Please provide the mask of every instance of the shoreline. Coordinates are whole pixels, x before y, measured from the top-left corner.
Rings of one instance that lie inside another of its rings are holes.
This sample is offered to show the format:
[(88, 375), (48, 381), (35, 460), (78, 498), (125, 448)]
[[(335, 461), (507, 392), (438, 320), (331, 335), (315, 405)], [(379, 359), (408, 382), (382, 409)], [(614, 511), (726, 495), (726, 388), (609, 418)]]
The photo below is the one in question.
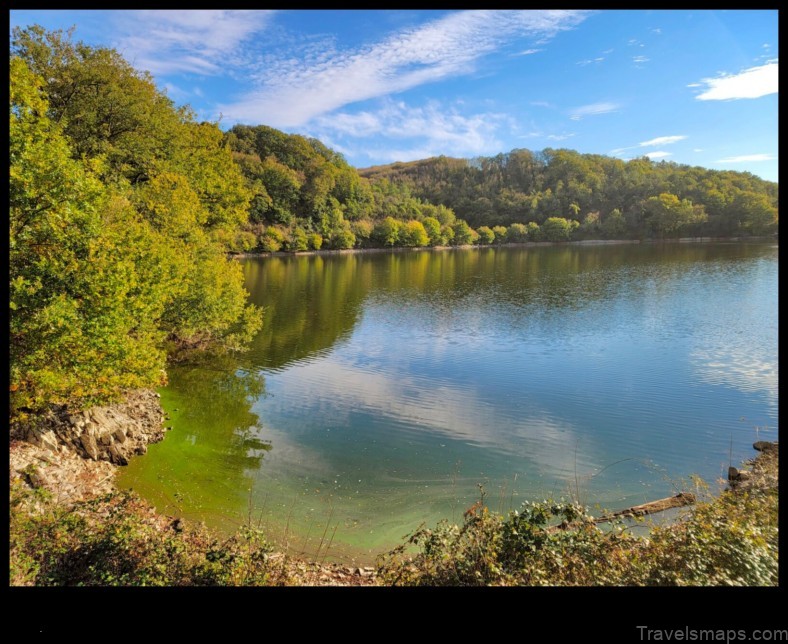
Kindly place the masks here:
[(610, 240), (598, 239), (552, 242), (509, 242), (498, 244), (468, 244), (452, 246), (432, 246), (412, 247), (396, 246), (380, 248), (324, 249), (319, 250), (228, 253), (228, 257), (232, 259), (279, 257), (322, 256), (386, 253), (448, 251), (496, 248), (529, 248), (563, 246), (589, 246), (630, 245), (634, 244), (643, 245), (705, 243), (729, 243), (779, 241), (778, 236), (755, 236), (749, 237), (735, 236), (733, 237), (688, 237), (665, 239), (620, 239)]

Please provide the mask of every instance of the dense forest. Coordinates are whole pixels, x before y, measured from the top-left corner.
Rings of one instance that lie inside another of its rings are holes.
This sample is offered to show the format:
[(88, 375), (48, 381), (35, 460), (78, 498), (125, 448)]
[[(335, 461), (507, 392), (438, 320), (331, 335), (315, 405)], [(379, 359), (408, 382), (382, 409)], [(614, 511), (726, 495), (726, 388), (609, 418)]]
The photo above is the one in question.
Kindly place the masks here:
[(535, 223), (541, 226), (553, 216), (577, 221), (579, 226), (574, 236), (578, 238), (656, 238), (686, 236), (762, 235), (775, 232), (777, 220), (777, 185), (747, 173), (711, 170), (668, 162), (654, 162), (645, 157), (624, 161), (614, 158), (562, 149), (546, 149), (540, 152), (519, 149), (492, 157), (468, 160), (443, 157), (376, 167), (360, 170), (360, 174), (373, 182), (373, 187), (393, 184), (406, 189), (413, 196), (450, 207), (473, 227), (489, 227)]
[(200, 122), (188, 107), (177, 107), (146, 72), (136, 71), (116, 50), (73, 42), (70, 34), (36, 26), (12, 32), (10, 69), (10, 341), (12, 414), (29, 413), (53, 403), (89, 404), (110, 399), (127, 388), (163, 383), (167, 359), (185, 348), (241, 348), (261, 326), (261, 311), (248, 304), (240, 267), (227, 258), (228, 252), (289, 251), (403, 246), (412, 247), (581, 239), (657, 238), (772, 234), (777, 228), (777, 185), (747, 173), (715, 171), (640, 158), (628, 161), (564, 150), (516, 150), (494, 157), (468, 160), (443, 157), (357, 170), (318, 140), (262, 126), (237, 125), (223, 133), (217, 123)]
[(52, 404), (86, 405), (112, 399), (126, 389), (161, 384), (168, 355), (183, 347), (241, 347), (261, 326), (261, 311), (248, 303), (240, 266), (227, 259), (224, 240), (246, 222), (251, 195), (217, 125), (197, 122), (188, 108), (177, 108), (155, 85), (150, 75), (136, 71), (115, 50), (72, 43), (69, 35), (34, 27), (13, 32), (10, 65), (10, 241), (9, 250), (10, 316), (10, 383), (12, 416), (38, 411)]

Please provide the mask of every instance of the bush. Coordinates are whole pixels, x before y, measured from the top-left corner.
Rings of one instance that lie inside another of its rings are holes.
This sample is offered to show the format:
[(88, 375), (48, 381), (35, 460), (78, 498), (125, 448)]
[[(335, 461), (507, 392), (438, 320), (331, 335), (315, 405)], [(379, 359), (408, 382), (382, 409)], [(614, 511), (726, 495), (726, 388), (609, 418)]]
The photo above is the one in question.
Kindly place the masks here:
[[(114, 492), (106, 496), (77, 504), (72, 510), (56, 505), (40, 492), (23, 491), (17, 486), (12, 492), (10, 532), (10, 584), (18, 585), (61, 586), (65, 585), (100, 586), (281, 585), (287, 581), (283, 562), (275, 565), (269, 559), (272, 548), (259, 530), (246, 525), (228, 539), (220, 541), (201, 528), (174, 523), (167, 526), (165, 520), (131, 492)], [(35, 501), (40, 510), (30, 510), (30, 501)]]

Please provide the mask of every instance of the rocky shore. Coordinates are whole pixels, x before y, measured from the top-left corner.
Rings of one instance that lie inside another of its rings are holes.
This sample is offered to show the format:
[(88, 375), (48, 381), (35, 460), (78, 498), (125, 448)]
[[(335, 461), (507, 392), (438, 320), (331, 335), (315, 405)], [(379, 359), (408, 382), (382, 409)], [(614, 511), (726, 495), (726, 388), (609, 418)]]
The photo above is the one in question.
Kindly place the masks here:
[[(58, 505), (68, 507), (78, 502), (104, 495), (112, 491), (118, 466), (126, 465), (132, 456), (146, 454), (148, 444), (164, 439), (166, 415), (160, 406), (159, 394), (149, 390), (135, 390), (118, 404), (98, 407), (75, 413), (63, 407), (54, 409), (42, 416), (22, 422), (12, 423), (10, 430), (10, 482), (48, 491)], [(370, 567), (353, 567), (337, 564), (303, 561), (277, 553), (271, 559), (282, 562), (288, 576), (299, 585), (310, 586), (376, 585), (375, 570)], [(160, 515), (150, 508), (148, 522), (159, 530), (183, 530), (181, 519)]]

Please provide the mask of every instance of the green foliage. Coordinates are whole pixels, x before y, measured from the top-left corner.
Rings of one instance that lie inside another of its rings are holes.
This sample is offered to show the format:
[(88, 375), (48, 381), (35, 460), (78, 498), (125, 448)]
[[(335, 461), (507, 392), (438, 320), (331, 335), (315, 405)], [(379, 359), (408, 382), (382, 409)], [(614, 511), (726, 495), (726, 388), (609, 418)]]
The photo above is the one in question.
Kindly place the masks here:
[(403, 225), (392, 217), (387, 217), (383, 220), (378, 222), (373, 229), (372, 237), (376, 242), (382, 246), (394, 246), (398, 244), (400, 240), (400, 232)]
[(10, 533), (11, 566), (9, 582), (13, 585), (63, 586), (237, 586), (284, 585), (288, 581), (283, 562), (275, 564), (270, 557), (272, 549), (261, 532), (250, 525), (244, 526), (231, 538), (219, 540), (202, 528), (190, 526), (175, 528), (171, 525), (162, 525), (162, 519), (130, 492), (117, 492), (67, 509), (44, 499), (38, 498), (39, 510), (32, 510), (24, 505), (30, 495), (17, 488), (12, 490)]
[(477, 243), (482, 244), (492, 244), (495, 239), (495, 234), (492, 229), (486, 226), (482, 226), (477, 229), (478, 237)]
[(312, 233), (307, 235), (308, 244), (310, 249), (315, 250), (320, 250), (322, 246), (323, 242), (322, 236), (318, 233)]
[(410, 247), (420, 247), (428, 245), (430, 240), (425, 228), (422, 223), (416, 220), (409, 220), (403, 227), (399, 235), (401, 244)]
[(506, 240), (510, 242), (516, 242), (520, 243), (528, 241), (528, 229), (524, 224), (518, 223), (514, 223), (507, 229), (506, 236)]
[(571, 238), (572, 231), (576, 229), (579, 225), (578, 221), (557, 217), (549, 217), (541, 226), (541, 238), (545, 241), (557, 242), (560, 241), (567, 241)]
[(678, 233), (691, 224), (700, 223), (706, 220), (706, 216), (702, 206), (698, 208), (694, 207), (691, 201), (687, 199), (680, 200), (676, 195), (668, 193), (662, 193), (658, 196), (648, 198), (642, 205), (643, 215), (646, 228), (659, 237)]
[[(500, 226), (533, 222), (540, 224), (559, 212), (577, 219), (584, 213), (600, 213), (603, 231), (588, 229), (579, 233), (586, 237), (603, 233), (607, 238), (632, 238), (673, 234), (669, 216), (666, 229), (658, 219), (656, 226), (647, 225), (644, 202), (667, 192), (691, 203), (695, 211), (678, 218), (689, 235), (771, 234), (777, 229), (777, 185), (747, 173), (711, 170), (668, 162), (654, 162), (644, 157), (625, 162), (620, 159), (565, 150), (546, 149), (540, 152), (522, 150), (470, 160), (441, 157), (364, 169), (358, 172), (371, 181), (373, 191), (384, 191), (389, 202), (399, 195), (448, 207), (472, 226)], [(606, 227), (607, 214), (616, 211), (624, 217), (622, 221), (616, 215)]]
[(349, 228), (355, 237), (357, 246), (365, 247), (369, 245), (374, 227), (371, 221), (365, 219), (356, 221), (352, 221)]
[(329, 239), (329, 244), (330, 248), (339, 250), (344, 249), (352, 249), (356, 242), (356, 238), (351, 229), (349, 222), (345, 221), (335, 227), (331, 232)]
[(454, 233), (452, 243), (455, 245), (464, 245), (472, 243), (474, 238), (474, 232), (464, 220), (458, 219), (452, 227), (453, 233)]
[[(726, 493), (710, 502), (701, 503), (676, 524), (653, 527), (648, 538), (635, 537), (621, 521), (603, 530), (595, 525), (585, 508), (561, 500), (526, 503), (520, 509), (505, 516), (491, 513), (484, 504), (484, 497), (467, 511), (461, 526), (442, 521), (433, 529), (421, 527), (409, 537), (407, 543), (379, 558), (379, 573), (384, 583), (395, 585), (680, 585), (773, 586), (778, 584), (778, 506), (777, 489), (752, 489), (743, 493)], [(418, 550), (413, 555), (407, 551), (412, 546)]]
[(424, 229), (428, 237), (428, 244), (432, 246), (442, 245), (443, 241), (441, 230), (441, 224), (439, 220), (433, 217), (425, 217), (422, 223)]
[(275, 227), (269, 226), (260, 237), (259, 244), (263, 252), (276, 252), (280, 250), (285, 240), (285, 237), (281, 230)]
[(286, 243), (287, 249), (292, 252), (305, 251), (309, 248), (309, 244), (307, 235), (303, 228), (299, 227), (295, 227), (291, 232), (289, 238)]
[(507, 241), (507, 228), (503, 226), (495, 226), (492, 230), (495, 236), (494, 240), (496, 244), (501, 244)]
[(245, 221), (250, 196), (216, 125), (194, 123), (188, 111), (178, 110), (158, 91), (150, 78), (133, 70), (115, 51), (72, 44), (62, 33), (35, 28), (14, 31), (10, 86), (10, 273), (12, 414), (24, 409), (37, 410), (54, 403), (82, 406), (110, 400), (129, 388), (162, 385), (168, 346), (209, 346), (237, 348), (261, 326), (260, 310), (247, 304), (241, 271), (224, 257), (225, 249), (249, 248), (250, 235), (238, 236), (240, 224)]

